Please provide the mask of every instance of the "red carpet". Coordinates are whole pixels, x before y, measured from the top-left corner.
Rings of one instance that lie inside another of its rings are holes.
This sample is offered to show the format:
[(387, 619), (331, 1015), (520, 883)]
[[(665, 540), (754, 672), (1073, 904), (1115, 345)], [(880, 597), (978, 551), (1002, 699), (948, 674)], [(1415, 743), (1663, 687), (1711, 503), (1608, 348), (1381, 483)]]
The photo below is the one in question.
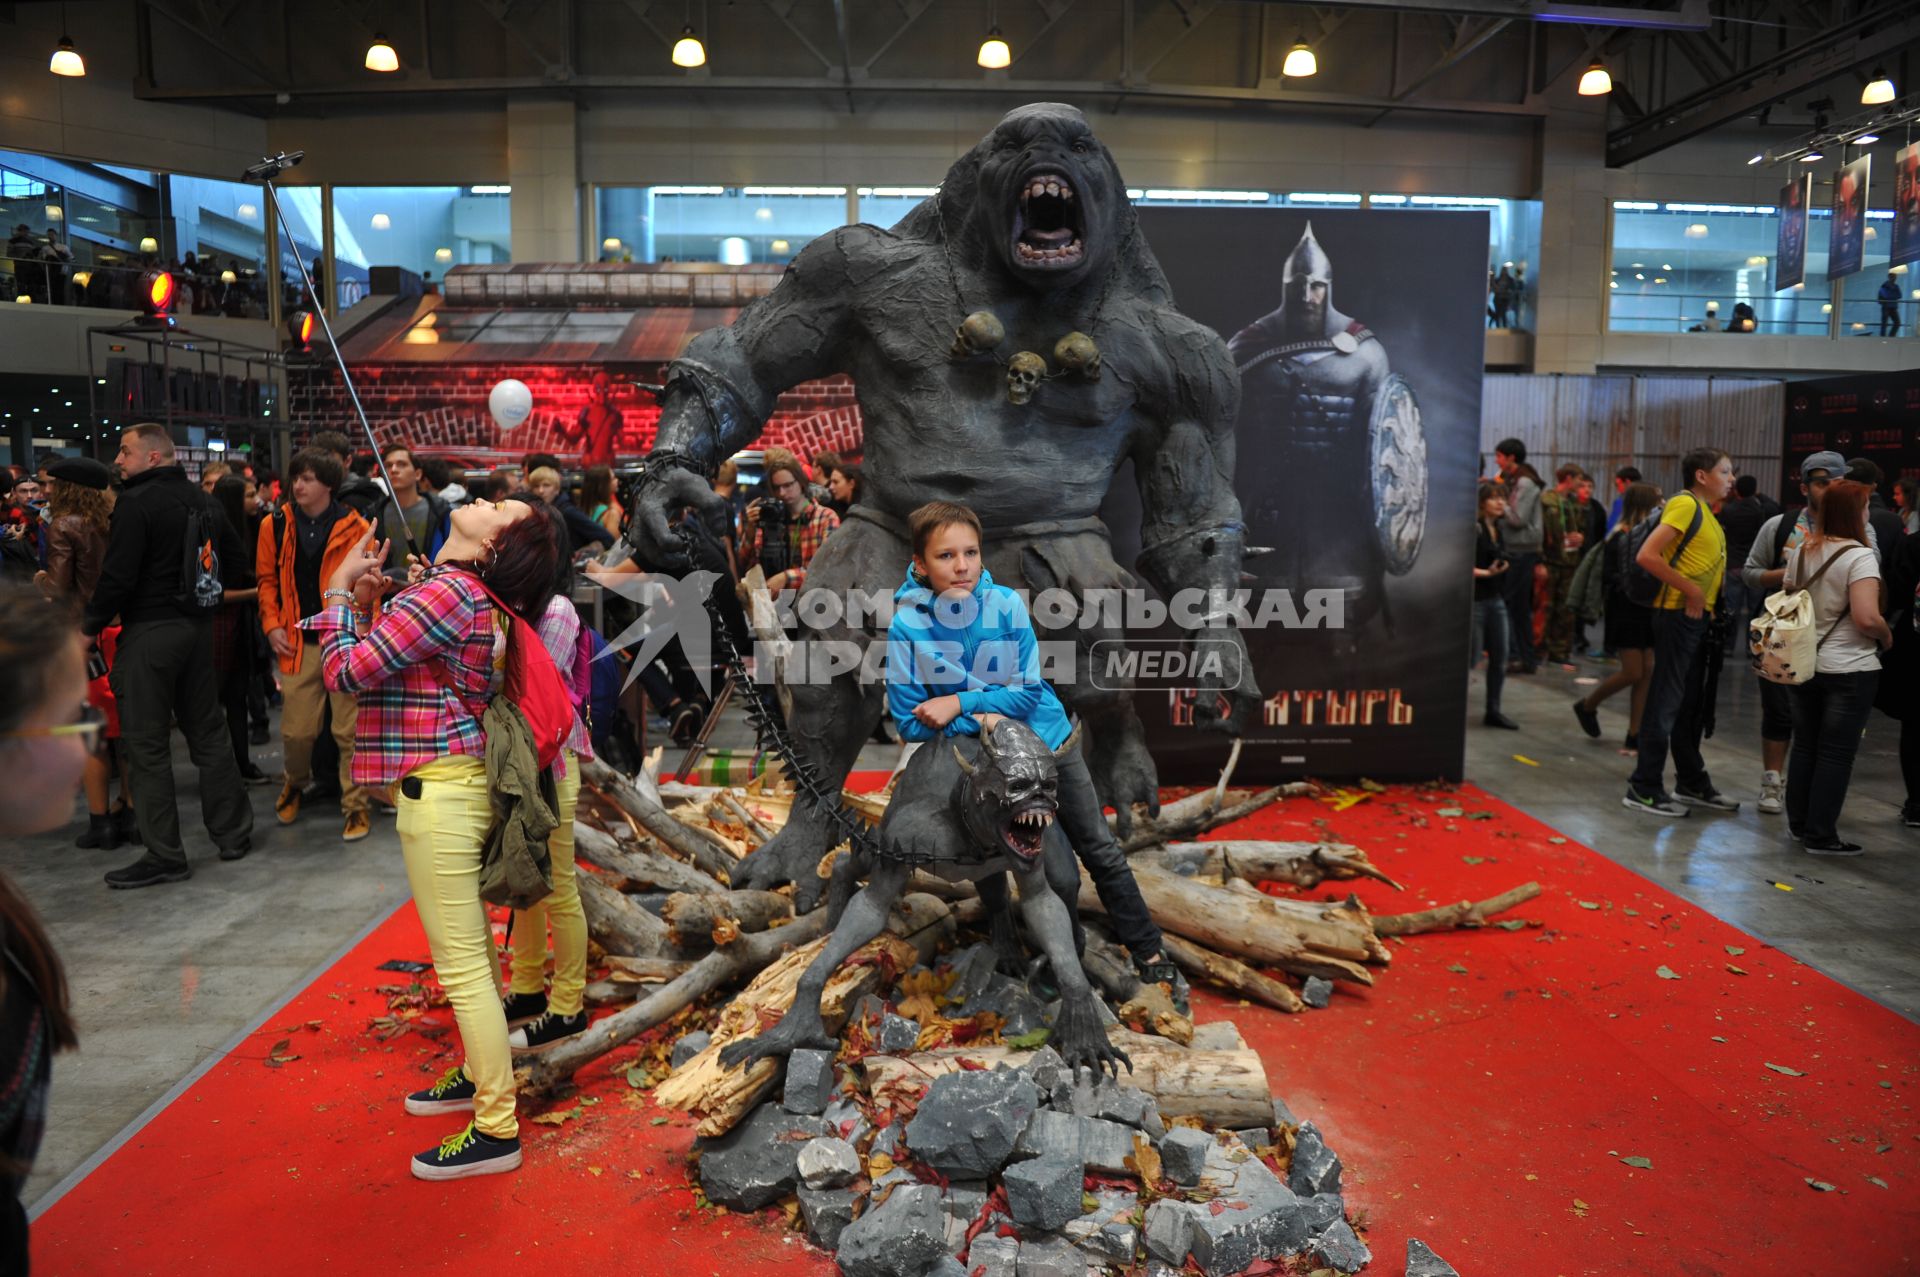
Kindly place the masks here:
[[(1233, 828), (1240, 837), (1336, 836), (1361, 846), (1408, 891), (1365, 882), (1355, 890), (1378, 913), (1409, 911), (1539, 880), (1546, 893), (1510, 915), (1545, 925), (1412, 937), (1370, 991), (1338, 990), (1330, 1010), (1290, 1017), (1199, 995), (1197, 1019), (1233, 1018), (1268, 1061), (1272, 1083), (1300, 1118), (1316, 1121), (1345, 1160), (1349, 1209), (1365, 1214), (1377, 1272), (1399, 1277), (1407, 1236), (1423, 1238), (1470, 1277), (1571, 1277), (1575, 1274), (1887, 1277), (1920, 1271), (1920, 1124), (1914, 1117), (1920, 1029), (1670, 895), (1470, 787), (1455, 794), (1394, 789), (1341, 812), (1297, 799)], [(621, 1080), (631, 1046), (581, 1078), (588, 1105), (557, 1127), (522, 1120), (527, 1163), (519, 1173), (442, 1186), (411, 1180), (405, 1161), (457, 1123), (405, 1117), (398, 1101), (446, 1067), (451, 1043), (412, 1032), (383, 1043), (368, 1028), (387, 1009), (381, 960), (425, 957), (412, 908), (402, 909), (45, 1214), (33, 1229), (35, 1273), (65, 1275), (549, 1272), (638, 1273), (832, 1272), (832, 1264), (776, 1219), (695, 1214), (680, 1161), (693, 1136), (680, 1116), (665, 1120)], [(267, 1066), (280, 1040), (297, 1060)]]

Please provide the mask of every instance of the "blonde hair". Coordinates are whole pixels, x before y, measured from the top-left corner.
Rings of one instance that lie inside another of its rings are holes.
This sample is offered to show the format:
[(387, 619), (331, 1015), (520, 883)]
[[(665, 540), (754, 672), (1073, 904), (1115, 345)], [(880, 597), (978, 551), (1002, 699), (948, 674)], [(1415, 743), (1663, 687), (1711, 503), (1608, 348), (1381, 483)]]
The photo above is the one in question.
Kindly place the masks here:
[(550, 483), (559, 488), (563, 486), (563, 481), (560, 473), (551, 467), (542, 466), (533, 470), (527, 477), (527, 481), (530, 488), (537, 484)]
[(222, 462), (215, 462), (208, 465), (202, 469), (200, 479), (202, 484), (213, 482), (233, 472), (231, 466)]

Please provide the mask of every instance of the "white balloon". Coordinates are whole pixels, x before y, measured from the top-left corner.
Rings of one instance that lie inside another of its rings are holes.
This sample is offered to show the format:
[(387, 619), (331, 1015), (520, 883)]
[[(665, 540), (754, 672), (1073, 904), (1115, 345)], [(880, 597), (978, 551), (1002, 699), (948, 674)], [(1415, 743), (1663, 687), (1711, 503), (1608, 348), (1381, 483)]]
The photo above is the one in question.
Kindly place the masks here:
[(505, 379), (495, 384), (489, 395), (488, 406), (491, 415), (501, 429), (512, 430), (525, 422), (530, 415), (533, 405), (531, 390), (524, 382), (516, 379)]

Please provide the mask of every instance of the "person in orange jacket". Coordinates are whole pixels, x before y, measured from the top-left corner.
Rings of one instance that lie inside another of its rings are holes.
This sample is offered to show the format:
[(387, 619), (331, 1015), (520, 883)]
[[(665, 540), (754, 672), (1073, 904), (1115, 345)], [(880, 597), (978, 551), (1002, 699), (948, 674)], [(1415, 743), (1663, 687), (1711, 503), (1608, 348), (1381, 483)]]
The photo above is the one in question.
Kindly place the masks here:
[(369, 522), (336, 499), (344, 469), (333, 454), (311, 448), (295, 455), (288, 468), (289, 502), (261, 522), (256, 553), (260, 621), (282, 670), (282, 731), (286, 778), (274, 809), (281, 825), (291, 825), (300, 815), (302, 791), (310, 778), (312, 756), (327, 705), (331, 705), (333, 738), (339, 747), (344, 841), (356, 841), (370, 834), (370, 794), (351, 780), (357, 705), (353, 695), (326, 691), (318, 650), (308, 653), (299, 622), (322, 611), (326, 604), (324, 583), (369, 529)]

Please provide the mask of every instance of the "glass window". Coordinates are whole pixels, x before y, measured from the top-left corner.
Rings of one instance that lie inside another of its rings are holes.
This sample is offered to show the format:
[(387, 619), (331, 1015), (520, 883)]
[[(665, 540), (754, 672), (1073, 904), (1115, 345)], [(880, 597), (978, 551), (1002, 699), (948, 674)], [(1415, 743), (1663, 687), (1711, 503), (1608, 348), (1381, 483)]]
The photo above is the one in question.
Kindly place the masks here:
[(785, 264), (815, 237), (847, 223), (847, 188), (835, 186), (708, 186), (664, 185), (644, 187), (602, 187), (596, 191), (596, 219), (601, 238), (599, 261), (759, 263)]
[[(309, 308), (293, 253), (298, 252), (300, 260), (314, 277), (316, 287), (324, 288), (323, 273), (323, 253), (322, 190), (316, 186), (277, 186), (279, 201), (286, 226), (276, 238), (274, 250), (279, 256), (283, 295), (283, 312), (288, 313)], [(289, 250), (287, 241), (290, 234), (295, 247)]]
[(1862, 270), (1844, 279), (1840, 332), (1841, 337), (1878, 337), (1882, 332), (1881, 288), (1891, 282), (1895, 313), (1900, 319), (1900, 336), (1914, 336), (1913, 322), (1916, 310), (1913, 281), (1907, 265), (1889, 269), (1892, 210), (1870, 209), (1867, 214)]
[[(1488, 326), (1527, 329), (1537, 298), (1538, 279), (1533, 268), (1539, 257), (1541, 201), (1489, 197), (1421, 194), (1372, 193), (1368, 204), (1377, 209), (1482, 212), (1488, 216)], [(1504, 273), (1508, 282), (1502, 286), (1500, 279)]]
[(170, 240), (175, 247), (167, 260), (177, 265), (183, 285), (177, 295), (196, 313), (215, 313), (248, 318), (265, 318), (268, 313), (266, 285), (267, 247), (263, 189), (257, 185), (170, 175), (165, 180), (168, 195)]
[(0, 151), (0, 230), (7, 235), (0, 265), (0, 291), (8, 300), (21, 295), (56, 304), (132, 307), (141, 269), (176, 255), (176, 237), (163, 213), (165, 200), (154, 173), (55, 157)]
[(337, 187), (333, 190), (336, 281), (340, 307), (349, 307), (367, 296), (370, 269), (379, 266), (397, 266), (413, 272), (430, 283), (456, 264), (509, 262), (511, 258), (510, 187), (501, 185), (477, 186)]
[(1828, 333), (1826, 274), (1829, 211), (1816, 207), (1810, 211), (1804, 286), (1783, 290), (1772, 287), (1780, 217), (1775, 207), (1682, 202), (1614, 201), (1609, 320), (1610, 330), (1666, 333), (1719, 331), (1732, 322), (1737, 305), (1752, 306), (1759, 332), (1822, 337)]

